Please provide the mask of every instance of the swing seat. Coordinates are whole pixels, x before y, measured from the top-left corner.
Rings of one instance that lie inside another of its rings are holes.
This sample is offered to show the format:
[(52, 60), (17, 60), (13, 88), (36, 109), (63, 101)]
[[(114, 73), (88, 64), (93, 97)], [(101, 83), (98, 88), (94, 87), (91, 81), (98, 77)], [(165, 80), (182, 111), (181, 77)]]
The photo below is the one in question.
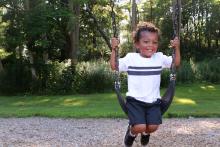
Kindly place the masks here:
[[(172, 103), (175, 91), (175, 79), (171, 79), (167, 89), (163, 96), (162, 97), (160, 103), (161, 114), (163, 115), (167, 110), (171, 104)], [(115, 84), (115, 92), (117, 96), (118, 100), (118, 101), (122, 109), (127, 116), (128, 112), (126, 105), (125, 98), (124, 99), (120, 92), (120, 88), (118, 84)]]
[(126, 115), (128, 114), (128, 110), (127, 109), (125, 100), (121, 94), (120, 91), (120, 82), (118, 81), (119, 82), (115, 82), (115, 86), (114, 89), (115, 87), (115, 92), (117, 96), (118, 101), (122, 109)]
[(167, 110), (171, 104), (172, 103), (175, 92), (175, 79), (171, 79), (169, 84), (168, 87), (168, 88), (164, 94), (161, 99), (161, 105), (160, 103), (161, 111), (162, 116)]

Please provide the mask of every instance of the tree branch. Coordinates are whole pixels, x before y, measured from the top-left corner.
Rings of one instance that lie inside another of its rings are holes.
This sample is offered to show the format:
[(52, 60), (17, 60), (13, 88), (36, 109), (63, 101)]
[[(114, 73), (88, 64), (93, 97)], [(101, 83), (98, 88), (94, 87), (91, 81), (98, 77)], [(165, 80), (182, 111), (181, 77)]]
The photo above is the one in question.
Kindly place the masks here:
[(109, 40), (110, 40), (108, 36), (106, 36), (105, 32), (100, 28), (102, 27), (99, 27), (98, 23), (99, 24), (97, 19), (96, 18), (88, 8), (85, 9), (85, 10), (94, 21), (94, 22), (96, 25), (97, 29), (105, 41), (111, 51), (111, 45)]

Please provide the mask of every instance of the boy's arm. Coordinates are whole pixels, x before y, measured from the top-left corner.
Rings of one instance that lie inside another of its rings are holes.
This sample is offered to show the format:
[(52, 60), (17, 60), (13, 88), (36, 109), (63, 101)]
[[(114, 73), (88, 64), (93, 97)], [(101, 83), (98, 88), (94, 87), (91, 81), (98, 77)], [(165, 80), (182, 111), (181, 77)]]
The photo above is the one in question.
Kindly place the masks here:
[(175, 36), (174, 40), (171, 40), (171, 45), (175, 50), (175, 59), (174, 63), (175, 61), (175, 66), (178, 67), (180, 66), (181, 57), (180, 52), (180, 41), (177, 36), (176, 38)]
[(180, 66), (181, 57), (180, 54), (180, 48), (178, 46), (175, 50), (175, 66), (178, 67)]
[(117, 38), (113, 37), (111, 40), (111, 44), (112, 50), (110, 60), (111, 69), (114, 70), (116, 70), (116, 60), (115, 62), (116, 54), (116, 50), (118, 49), (119, 41)]
[(116, 53), (115, 49), (112, 49), (110, 60), (111, 69), (114, 70), (116, 69), (116, 65), (115, 60)]

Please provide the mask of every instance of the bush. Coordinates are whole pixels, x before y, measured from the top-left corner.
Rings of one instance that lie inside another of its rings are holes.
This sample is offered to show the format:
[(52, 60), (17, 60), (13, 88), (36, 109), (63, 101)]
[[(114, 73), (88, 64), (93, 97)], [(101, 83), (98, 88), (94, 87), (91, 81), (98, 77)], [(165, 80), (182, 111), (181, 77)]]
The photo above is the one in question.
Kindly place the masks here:
[(34, 64), (34, 67), (37, 73), (37, 75), (36, 79), (32, 79), (31, 90), (30, 92), (33, 94), (53, 94), (59, 92), (63, 93), (60, 91), (59, 82), (58, 82), (61, 77), (62, 73), (65, 68), (64, 62), (58, 63), (60, 62), (54, 61), (56, 62), (50, 62), (47, 64), (46, 64), (43, 62), (38, 62)]
[(16, 60), (4, 65), (5, 72), (4, 73), (0, 75), (0, 93), (3, 94), (8, 94), (23, 93), (27, 92), (30, 90), (31, 80), (31, 73), (30, 71), (28, 62), (24, 60), (18, 59), (16, 59)]
[[(70, 62), (50, 62), (47, 64), (40, 63), (35, 66), (37, 73), (37, 79), (33, 80), (31, 76), (30, 65), (27, 61), (15, 60), (17, 61), (11, 62), (4, 66), (5, 70), (4, 74), (0, 75), (0, 93), (5, 94), (29, 93), (36, 94), (64, 94), (87, 93), (96, 93), (113, 91), (114, 89), (115, 76), (113, 71), (111, 69), (109, 63), (103, 60), (94, 61), (86, 62), (81, 62), (76, 65), (76, 67), (71, 66)], [(195, 64), (186, 61), (182, 61), (181, 66), (177, 71), (177, 83), (191, 83), (197, 81), (201, 82), (202, 81), (216, 83), (220, 83), (220, 66), (219, 68), (220, 60), (218, 59), (213, 60), (200, 62)], [(161, 77), (161, 87), (167, 87), (169, 83), (170, 70), (163, 70)], [(120, 75), (121, 89), (122, 93), (127, 91), (127, 74), (122, 73)]]
[[(63, 62), (59, 63), (57, 63), (53, 64), (52, 72), (50, 73), (50, 77), (48, 82), (48, 86), (50, 86), (47, 91), (49, 91), (46, 93), (61, 94), (71, 94), (75, 93), (74, 86), (74, 85), (75, 67), (69, 66), (71, 65), (65, 66)], [(54, 66), (57, 65), (57, 67)]]
[(168, 69), (166, 69), (162, 71), (161, 78), (161, 87), (168, 87), (168, 86), (170, 79), (170, 70)]
[(80, 93), (84, 93), (101, 92), (111, 91), (113, 89), (114, 77), (113, 73), (110, 68), (109, 63), (104, 61), (94, 61), (92, 62), (83, 62), (79, 63), (76, 67), (76, 71), (74, 80), (75, 90)]
[(198, 80), (214, 83), (220, 83), (220, 65), (219, 67), (220, 63), (220, 59), (213, 59), (209, 61), (206, 61), (200, 62), (195, 65), (197, 65), (196, 68), (196, 76)]
[(183, 60), (179, 69), (177, 69), (177, 82), (180, 83), (193, 83), (195, 80), (195, 76), (192, 66), (193, 65), (189, 63), (191, 62), (184, 61)]
[[(191, 83), (195, 81), (195, 75), (192, 67), (192, 63), (191, 65), (190, 63), (186, 61), (182, 61), (181, 64), (181, 65), (176, 71), (176, 79), (177, 77), (176, 82), (179, 83)], [(167, 87), (169, 83), (170, 79), (170, 75), (171, 71), (168, 69), (164, 69), (166, 70), (163, 70), (161, 77), (161, 87)]]
[(63, 62), (54, 61), (56, 62), (50, 62), (41, 67), (41, 72), (40, 72), (42, 76), (39, 77), (33, 86), (34, 87), (35, 85), (35, 88), (32, 89), (32, 93), (53, 94), (70, 94), (75, 93), (74, 88), (74, 83), (75, 67), (72, 67), (70, 63), (70, 62), (65, 61)]

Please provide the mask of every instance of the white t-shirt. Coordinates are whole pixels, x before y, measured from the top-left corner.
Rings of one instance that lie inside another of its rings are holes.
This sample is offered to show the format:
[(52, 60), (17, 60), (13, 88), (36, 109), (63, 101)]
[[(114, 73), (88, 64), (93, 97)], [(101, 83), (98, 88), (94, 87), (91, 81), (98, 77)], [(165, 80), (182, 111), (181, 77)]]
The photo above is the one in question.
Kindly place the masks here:
[(128, 53), (124, 58), (120, 58), (119, 61), (119, 71), (122, 72), (122, 71), (127, 72), (128, 76), (128, 91), (125, 95), (133, 97), (138, 100), (149, 103), (155, 102), (158, 98), (161, 98), (160, 93), (160, 89), (161, 75), (162, 69), (166, 68), (170, 68), (172, 62), (172, 58), (170, 55), (169, 57), (160, 52), (156, 52), (158, 53), (155, 53), (149, 58), (142, 57), (139, 53)]

